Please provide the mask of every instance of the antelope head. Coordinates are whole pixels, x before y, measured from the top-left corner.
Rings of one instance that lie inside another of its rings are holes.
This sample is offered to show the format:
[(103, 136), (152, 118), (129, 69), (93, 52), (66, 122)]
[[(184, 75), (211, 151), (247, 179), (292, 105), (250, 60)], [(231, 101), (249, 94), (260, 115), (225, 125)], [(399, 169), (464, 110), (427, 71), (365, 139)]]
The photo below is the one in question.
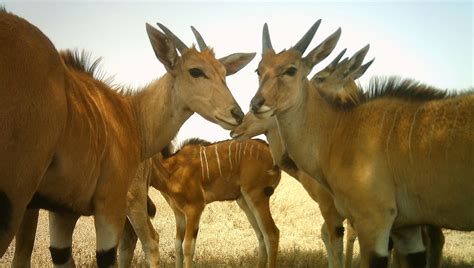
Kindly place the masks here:
[(315, 74), (311, 81), (323, 96), (331, 102), (341, 106), (353, 105), (358, 103), (363, 96), (355, 82), (355, 80), (362, 76), (374, 61), (374, 59), (362, 65), (362, 63), (369, 49), (369, 45), (367, 45), (358, 51), (350, 58), (346, 58), (340, 62), (341, 59), (346, 50), (344, 49), (327, 67)]
[(341, 28), (338, 29), (318, 46), (309, 52), (307, 56), (303, 57), (305, 51), (312, 39), (320, 23), (319, 19), (308, 31), (297, 44), (288, 50), (285, 50), (279, 53), (275, 53), (271, 43), (267, 24), (264, 25), (262, 42), (263, 46), (262, 53), (262, 59), (259, 64), (257, 71), (259, 78), (259, 88), (256, 94), (251, 101), (250, 109), (259, 117), (269, 117), (281, 113), (294, 105), (301, 96), (302, 89), (308, 82), (307, 76), (315, 65), (327, 57), (332, 51), (336, 45), (341, 33)]
[[(342, 57), (346, 51), (345, 49), (327, 66), (322, 70), (315, 74), (311, 80), (315, 87), (327, 97), (339, 104), (344, 105), (350, 100), (354, 103), (359, 100), (359, 93), (362, 94), (354, 81), (362, 76), (372, 63), (374, 59), (363, 65), (361, 64), (368, 50), (368, 45), (353, 55), (350, 59), (347, 58), (340, 62)], [(267, 133), (269, 130), (277, 127), (276, 121), (271, 117), (258, 118), (254, 113), (250, 112), (245, 115), (241, 124), (229, 133), (233, 139), (242, 140), (248, 139), (258, 135)]]
[[(256, 53), (236, 53), (216, 60), (213, 50), (207, 47), (202, 37), (193, 26), (192, 29), (197, 39), (200, 51), (193, 47), (189, 48), (176, 36), (167, 28), (163, 24), (157, 23), (163, 32), (162, 32), (148, 24), (145, 26), (152, 46), (156, 56), (161, 63), (163, 63), (167, 71), (173, 78), (173, 88), (177, 91), (176, 94), (187, 109), (196, 112), (208, 120), (219, 125), (225, 129), (231, 130), (241, 122), (244, 116), (243, 112), (233, 97), (225, 81), (226, 76), (234, 74), (250, 62), (254, 57)], [(176, 49), (180, 52), (179, 56)]]

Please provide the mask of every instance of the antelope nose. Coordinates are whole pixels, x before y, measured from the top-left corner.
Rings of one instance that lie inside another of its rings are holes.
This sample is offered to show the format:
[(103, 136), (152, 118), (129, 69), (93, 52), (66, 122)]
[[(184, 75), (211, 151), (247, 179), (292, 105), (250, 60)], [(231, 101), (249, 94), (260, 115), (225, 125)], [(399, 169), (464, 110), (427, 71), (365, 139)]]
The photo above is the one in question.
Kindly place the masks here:
[(253, 112), (258, 112), (258, 111), (261, 107), (264, 104), (265, 100), (262, 96), (255, 96), (251, 101), (251, 105), (250, 105)]
[(240, 108), (240, 107), (237, 106), (235, 107), (231, 110), (231, 113), (234, 118), (238, 123), (239, 125), (243, 120), (244, 114)]

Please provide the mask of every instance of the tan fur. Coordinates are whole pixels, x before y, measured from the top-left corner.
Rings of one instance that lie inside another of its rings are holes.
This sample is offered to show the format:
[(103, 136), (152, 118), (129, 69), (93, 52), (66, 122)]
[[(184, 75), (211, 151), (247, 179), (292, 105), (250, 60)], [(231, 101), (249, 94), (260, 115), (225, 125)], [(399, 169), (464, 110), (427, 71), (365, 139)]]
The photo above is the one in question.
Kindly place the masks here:
[[(274, 190), (280, 179), (280, 170), (274, 167), (272, 158), (267, 144), (261, 141), (249, 140), (243, 142), (229, 141), (218, 142), (213, 144), (192, 144), (186, 145), (173, 156), (164, 160), (159, 156), (153, 157), (153, 168), (151, 174), (151, 185), (161, 192), (175, 213), (177, 224), (176, 240), (180, 242), (176, 245), (177, 267), (182, 267), (184, 261), (185, 267), (192, 267), (192, 263), (195, 241), (199, 226), (199, 217), (207, 204), (216, 201), (236, 200), (249, 219), (259, 239), (259, 267), (275, 267), (278, 246), (279, 232), (271, 216), (269, 205), (270, 195), (264, 193), (266, 188)], [(253, 152), (252, 156), (247, 151), (244, 155), (244, 147), (252, 147)], [(128, 239), (126, 248), (131, 248), (132, 243)], [(203, 164), (205, 151), (207, 159), (207, 164)], [(229, 166), (230, 161), (234, 162), (232, 168)], [(255, 159), (258, 151), (259, 159)], [(222, 166), (219, 172), (219, 162)], [(130, 238), (134, 235), (127, 234)], [(215, 157), (219, 154), (219, 160)]]
[[(140, 161), (140, 141), (134, 117), (132, 101), (131, 97), (122, 97), (103, 83), (94, 79), (88, 74), (65, 65), (61, 58), (47, 38), (32, 25), (13, 15), (0, 12), (2, 50), (1, 64), (6, 71), (0, 74), (3, 95), (0, 115), (2, 124), (2, 152), (0, 156), (0, 190), (6, 193), (12, 204), (13, 213), (9, 223), (9, 229), (0, 231), (0, 254), (3, 255), (19, 225), (24, 211), (34, 193), (38, 193), (55, 203), (83, 215), (101, 215), (109, 219), (114, 232), (120, 233), (125, 207), (124, 197), (129, 185), (129, 177), (133, 175)], [(114, 191), (110, 191), (112, 184)]]
[[(462, 230), (474, 230), (473, 206), (474, 184), (470, 181), (473, 176), (474, 147), (473, 124), (470, 119), (474, 110), (474, 93), (454, 97), (429, 101), (406, 97), (380, 97), (364, 102), (350, 109), (342, 109), (327, 101), (320, 90), (307, 80), (306, 75), (314, 64), (303, 66), (301, 57), (285, 53), (275, 54), (270, 51), (264, 54), (259, 65), (260, 85), (256, 97), (266, 100), (264, 106), (253, 108), (260, 117), (276, 116), (281, 136), (290, 155), (299, 168), (328, 185), (335, 199), (337, 209), (343, 216), (352, 220), (357, 231), (361, 248), (361, 267), (369, 267), (370, 262), (380, 256), (388, 256), (387, 245), (391, 228), (427, 224)], [(272, 74), (283, 65), (296, 65), (301, 71), (293, 77), (276, 77)], [(345, 86), (347, 77), (342, 76), (326, 87), (337, 89)]]
[[(181, 125), (196, 111), (206, 118), (231, 130), (240, 120), (234, 113), (240, 110), (225, 83), (226, 67), (209, 52), (200, 53), (191, 47), (181, 58), (165, 35), (150, 26), (147, 27), (152, 46), (161, 62), (167, 62), (167, 74), (138, 93), (124, 96), (69, 62), (70, 57), (65, 54), (61, 57), (47, 38), (35, 27), (24, 20), (8, 13), (0, 11), (0, 64), (3, 70), (0, 74), (1, 96), (0, 120), (3, 130), (0, 135), (0, 192), (4, 192), (12, 207), (2, 203), (4, 230), (0, 230), (0, 256), (4, 253), (19, 226), (26, 207), (34, 194), (38, 193), (54, 204), (80, 215), (95, 215), (98, 250), (109, 250), (117, 245), (126, 215), (126, 193), (141, 161), (159, 152), (176, 134)], [(188, 73), (189, 68), (204, 68), (208, 79), (197, 80)], [(247, 54), (233, 62), (227, 62), (232, 70), (237, 66), (242, 67), (252, 58), (252, 54)]]
[[(299, 181), (314, 201), (318, 203), (323, 217), (325, 221), (321, 229), (322, 235), (328, 254), (328, 259), (329, 267), (342, 267), (343, 254), (342, 247), (342, 238), (336, 233), (337, 227), (342, 227), (343, 217), (338, 213), (331, 195), (322, 185), (301, 170), (285, 166), (282, 162), (285, 151), (278, 129), (276, 119), (272, 117), (259, 119), (252, 113), (247, 113), (244, 118), (243, 122), (235, 129), (231, 133), (232, 137), (239, 140), (244, 140), (261, 134), (265, 134), (269, 143), (274, 158), (283, 170)], [(429, 226), (423, 226), (423, 241), (427, 249), (429, 267), (437, 267), (441, 266), (442, 250), (444, 242), (444, 237), (440, 227)], [(359, 90), (354, 81), (348, 81), (340, 92), (334, 94), (327, 100), (339, 107), (351, 107), (355, 104), (350, 104), (346, 98), (348, 92), (352, 92), (353, 96), (360, 96), (357, 98), (352, 98), (351, 101), (358, 103), (363, 100), (363, 93)], [(357, 236), (353, 228), (352, 223), (348, 222), (346, 232), (346, 245), (344, 267), (351, 267), (352, 263), (353, 245)], [(324, 80), (332, 74), (324, 70), (317, 73), (311, 80), (313, 84), (320, 87), (324, 87), (328, 81)], [(394, 251), (394, 261), (402, 262), (404, 260), (399, 260), (397, 251)], [(326, 78), (322, 80), (315, 79), (319, 77)], [(414, 129), (412, 124), (410, 130)]]

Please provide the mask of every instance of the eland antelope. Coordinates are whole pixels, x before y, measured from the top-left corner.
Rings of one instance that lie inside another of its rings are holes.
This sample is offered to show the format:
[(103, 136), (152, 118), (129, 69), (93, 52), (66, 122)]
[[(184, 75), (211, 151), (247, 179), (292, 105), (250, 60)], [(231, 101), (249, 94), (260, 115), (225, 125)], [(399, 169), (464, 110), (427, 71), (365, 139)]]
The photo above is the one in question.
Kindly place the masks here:
[[(176, 267), (192, 267), (196, 240), (198, 232), (200, 217), (206, 205), (215, 201), (226, 201), (235, 200), (246, 215), (257, 236), (259, 244), (258, 267), (275, 267), (279, 240), (279, 231), (271, 215), (269, 203), (270, 197), (273, 193), (280, 180), (281, 173), (279, 168), (273, 165), (273, 160), (268, 145), (262, 140), (248, 140), (240, 142), (231, 140), (212, 143), (199, 139), (189, 139), (183, 143), (175, 153), (155, 156), (153, 160), (153, 169), (150, 175), (150, 182), (153, 187), (160, 191), (174, 212), (176, 223), (176, 240), (175, 244), (176, 260)], [(137, 238), (132, 228), (127, 228), (121, 245), (125, 250), (120, 250), (120, 254), (128, 254), (124, 259), (129, 260), (125, 264), (125, 268), (131, 261)]]
[[(0, 140), (0, 257), (4, 253), (18, 229), (27, 208), (45, 208), (53, 212), (50, 217), (51, 239), (51, 252), (57, 265), (71, 263), (71, 234), (78, 215), (94, 215), (97, 243), (97, 262), (100, 268), (112, 265), (116, 262), (116, 250), (126, 217), (126, 195), (140, 162), (154, 155), (167, 145), (183, 123), (195, 112), (226, 129), (232, 129), (241, 121), (243, 114), (226, 86), (225, 76), (235, 73), (252, 59), (255, 54), (236, 54), (217, 60), (210, 48), (200, 52), (193, 48), (187, 48), (178, 38), (168, 36), (147, 24), (146, 29), (156, 56), (166, 67), (167, 73), (137, 93), (122, 94), (94, 75), (98, 61), (91, 63), (82, 55), (68, 51), (58, 52), (48, 38), (37, 28), (25, 20), (3, 10), (0, 13), (0, 65), (3, 69), (0, 73), (0, 120), (2, 127)], [(182, 55), (177, 54), (176, 47)]]
[[(261, 134), (265, 134), (271, 149), (272, 155), (282, 169), (301, 183), (312, 199), (318, 203), (325, 223), (321, 226), (321, 236), (326, 248), (328, 259), (328, 267), (343, 267), (348, 268), (352, 267), (353, 247), (356, 238), (356, 234), (351, 223), (347, 223), (345, 252), (343, 252), (343, 237), (344, 231), (343, 222), (344, 218), (337, 212), (333, 198), (328, 191), (323, 188), (317, 181), (297, 168), (293, 161), (285, 153), (285, 149), (280, 137), (276, 121), (274, 117), (264, 118), (257, 118), (254, 114), (249, 112), (245, 116), (243, 122), (231, 132), (233, 138), (239, 140), (244, 140)], [(423, 226), (423, 241), (427, 248), (427, 257), (428, 267), (435, 268), (441, 267), (442, 250), (444, 242), (444, 237), (440, 228), (432, 226)], [(395, 250), (394, 263), (404, 261), (399, 259)]]
[(306, 56), (302, 56), (317, 27), (313, 26), (296, 46), (280, 53), (275, 53), (272, 47), (266, 23), (263, 32), (263, 55), (258, 67), (259, 87), (251, 102), (252, 113), (261, 118), (275, 117), (281, 137), (289, 155), (297, 167), (316, 179), (331, 192), (339, 213), (353, 222), (359, 239), (362, 267), (387, 267), (389, 234), (393, 238), (395, 247), (406, 259), (410, 266), (417, 267), (426, 265), (426, 254), (421, 237), (420, 225), (426, 224), (460, 230), (474, 230), (474, 180), (474, 137), (473, 132), (474, 94), (470, 92), (462, 94), (451, 94), (413, 81), (394, 78), (372, 81), (367, 94), (352, 81), (363, 74), (367, 65), (361, 65), (368, 50), (367, 46), (323, 77), (318, 78), (322, 85), (310, 83), (306, 77), (312, 68), (332, 51), (339, 36), (338, 32), (330, 36)]
[[(431, 225), (423, 225), (421, 230), (422, 234), (422, 241), (426, 248), (426, 257), (427, 267), (433, 268), (437, 268), (441, 267), (442, 255), (442, 251), (444, 243), (444, 236), (441, 228)], [(342, 88), (343, 94), (334, 95), (328, 94), (324, 96), (331, 98), (335, 105), (340, 105), (342, 107), (349, 102), (356, 100), (361, 93), (355, 83), (347, 79)], [(325, 79), (329, 76), (337, 69), (342, 67), (343, 62), (339, 62), (346, 50), (344, 49), (327, 67), (315, 74), (311, 80), (313, 84), (320, 88), (326, 88), (324, 83), (331, 82), (332, 79)], [(356, 238), (356, 235), (351, 222), (348, 222), (348, 227), (346, 250), (345, 267), (351, 267), (353, 252), (353, 244)], [(402, 267), (408, 267), (409, 265), (397, 249), (393, 249), (393, 259), (392, 264), (396, 267), (403, 265)], [(371, 61), (358, 69), (359, 74), (353, 75), (351, 76), (355, 78), (360, 77), (371, 64), (374, 61)], [(388, 250), (392, 250), (390, 246)]]

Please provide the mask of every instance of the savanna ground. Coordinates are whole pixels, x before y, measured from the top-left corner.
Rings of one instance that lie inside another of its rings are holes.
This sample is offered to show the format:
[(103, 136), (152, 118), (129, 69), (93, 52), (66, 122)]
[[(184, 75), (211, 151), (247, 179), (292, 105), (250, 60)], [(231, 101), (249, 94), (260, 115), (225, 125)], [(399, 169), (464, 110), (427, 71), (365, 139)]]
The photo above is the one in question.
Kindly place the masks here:
[[(278, 267), (327, 267), (324, 247), (320, 234), (322, 220), (317, 203), (313, 202), (299, 183), (284, 173), (280, 184), (271, 199), (271, 209), (276, 223), (280, 230), (280, 243), (278, 261)], [(235, 202), (218, 202), (208, 205), (202, 216), (199, 235), (196, 246), (195, 259), (196, 267), (255, 267), (257, 255), (257, 240), (254, 232), (243, 213)], [(175, 223), (172, 211), (158, 192), (152, 189), (151, 196), (157, 207), (157, 214), (153, 220), (154, 225), (160, 235), (160, 250), (162, 267), (174, 267), (174, 245)], [(474, 232), (468, 233), (452, 231), (445, 231), (446, 241), (444, 249), (444, 256), (443, 267), (474, 267)], [(73, 253), (76, 263), (80, 267), (95, 267), (95, 235), (92, 217), (82, 217), (78, 223), (74, 235)], [(49, 242), (47, 213), (41, 212), (33, 256), (32, 267), (52, 267), (48, 247)], [(0, 267), (9, 267), (13, 257), (14, 247), (11, 246), (0, 261)], [(144, 256), (139, 243), (135, 252), (134, 267), (144, 266)], [(357, 242), (354, 255), (358, 255)], [(354, 262), (358, 261), (356, 256)]]

